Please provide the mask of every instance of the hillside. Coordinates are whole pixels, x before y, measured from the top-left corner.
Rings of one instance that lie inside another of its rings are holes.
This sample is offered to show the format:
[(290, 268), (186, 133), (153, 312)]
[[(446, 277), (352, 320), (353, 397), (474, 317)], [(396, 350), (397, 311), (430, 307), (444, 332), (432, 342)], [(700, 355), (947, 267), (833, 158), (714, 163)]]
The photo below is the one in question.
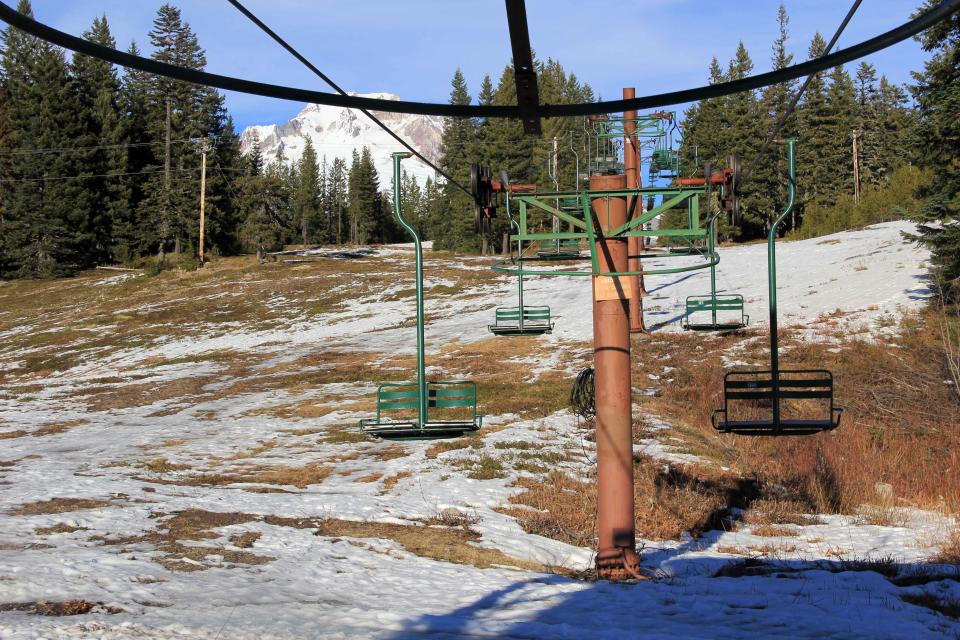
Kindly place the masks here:
[[(678, 327), (685, 296), (708, 292), (705, 272), (648, 278), (646, 308), (652, 335), (634, 339), (637, 523), (650, 580), (627, 586), (591, 581), (594, 446), (591, 429), (567, 408), (572, 377), (592, 360), (589, 279), (529, 278), (526, 302), (552, 305), (557, 330), (541, 338), (492, 338), (486, 329), (497, 306), (514, 304), (514, 280), (488, 269), (494, 260), (427, 251), (427, 337), (431, 377), (476, 380), (485, 428), (476, 436), (452, 441), (383, 443), (357, 433), (356, 420), (371, 415), (377, 382), (408, 379), (413, 365), (412, 250), (404, 245), (380, 247), (373, 256), (350, 260), (315, 251), (308, 262), (257, 264), (253, 258), (219, 259), (201, 272), (88, 272), (69, 280), (0, 282), (0, 509), (0, 580), (4, 584), (0, 636), (80, 638), (494, 637), (552, 638), (675, 637), (715, 635), (727, 638), (782, 637), (939, 638), (960, 635), (960, 622), (948, 615), (960, 600), (956, 575), (960, 538), (950, 547), (960, 495), (948, 469), (953, 435), (935, 429), (956, 419), (955, 399), (927, 350), (933, 330), (917, 330), (926, 296), (926, 252), (902, 240), (903, 222), (778, 245), (785, 360), (834, 368), (845, 422), (837, 432), (801, 442), (749, 442), (713, 433), (705, 417), (715, 405), (725, 366), (765, 363), (765, 245), (721, 249), (719, 287), (745, 295), (754, 324), (740, 335), (691, 335)], [(891, 377), (911, 383), (893, 390), (883, 384)]]

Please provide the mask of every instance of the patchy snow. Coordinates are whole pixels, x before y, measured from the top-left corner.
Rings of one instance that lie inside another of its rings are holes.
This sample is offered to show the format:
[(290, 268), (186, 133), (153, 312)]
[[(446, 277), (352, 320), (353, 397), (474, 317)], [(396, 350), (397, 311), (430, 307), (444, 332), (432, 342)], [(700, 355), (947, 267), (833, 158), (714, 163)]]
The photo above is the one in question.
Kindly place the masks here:
[[(899, 526), (878, 526), (859, 516), (828, 516), (776, 536), (760, 536), (750, 524), (669, 542), (642, 541), (645, 568), (655, 579), (634, 584), (593, 582), (500, 566), (484, 569), (416, 556), (393, 539), (316, 536), (316, 526), (291, 524), (294, 518), (413, 524), (454, 509), (482, 536), (470, 544), (528, 562), (582, 571), (592, 564), (591, 550), (528, 533), (500, 510), (521, 490), (514, 483), (533, 474), (520, 464), (528, 453), (555, 472), (585, 478), (595, 463), (595, 448), (568, 410), (528, 421), (513, 415), (485, 416), (486, 436), (461, 448), (431, 453), (432, 442), (339, 441), (335, 436), (371, 411), (372, 384), (348, 382), (224, 393), (232, 379), (214, 381), (183, 397), (151, 396), (135, 407), (95, 408), (77, 394), (97, 378), (97, 394), (125, 387), (108, 377), (134, 368), (138, 384), (182, 383), (225, 375), (225, 365), (201, 359), (215, 351), (257, 352), (261, 372), (318, 345), (348, 352), (413, 353), (411, 280), (398, 280), (317, 320), (294, 319), (282, 326), (253, 330), (230, 324), (205, 337), (172, 338), (133, 348), (98, 352), (79, 366), (37, 378), (30, 392), (0, 395), (0, 467), (0, 604), (83, 599), (116, 609), (60, 618), (13, 610), (0, 612), (1, 638), (386, 638), (754, 638), (758, 637), (939, 638), (960, 636), (960, 622), (901, 600), (904, 594), (935, 593), (960, 597), (958, 581), (942, 577), (914, 586), (898, 586), (861, 561), (892, 559), (902, 574), (941, 571), (928, 560), (952, 522), (936, 514), (903, 510)], [(891, 223), (814, 240), (780, 244), (780, 304), (786, 324), (818, 325), (822, 316), (840, 310), (835, 330), (858, 326), (881, 331), (884, 316), (919, 307), (929, 294), (924, 281), (926, 253), (899, 238), (908, 225)], [(550, 303), (557, 323), (554, 334), (542, 338), (548, 352), (527, 357), (533, 379), (578, 359), (591, 332), (589, 279), (528, 278), (526, 301)], [(494, 307), (512, 303), (513, 279), (495, 275), (490, 283), (427, 298), (429, 348), (482, 340)], [(719, 285), (745, 295), (751, 316), (761, 323), (765, 315), (765, 247), (722, 248)], [(677, 330), (685, 296), (706, 292), (707, 272), (648, 278), (648, 324), (659, 330)], [(260, 467), (313, 465), (328, 467), (329, 476), (302, 487), (250, 481), (190, 482), (207, 474), (243, 474)], [(171, 548), (156, 540), (168, 516), (191, 509), (244, 516)], [(647, 429), (633, 449), (667, 466), (699, 461), (673, 444), (666, 420), (641, 415)], [(760, 554), (775, 558), (760, 575), (714, 577), (726, 566)], [(54, 498), (97, 500), (90, 507), (49, 513), (21, 508)], [(502, 461), (502, 476), (483, 479), (470, 472), (485, 456)], [(432, 257), (426, 270), (431, 287), (453, 285)], [(5, 367), (22, 362), (24, 352), (0, 352)], [(676, 371), (672, 362), (650, 378), (666, 383)], [(461, 269), (488, 269), (489, 259), (466, 259)], [(296, 404), (317, 411), (304, 419), (283, 409)], [(234, 535), (260, 534), (248, 547), (236, 547)], [(634, 393), (655, 396), (658, 388), (642, 380)], [(172, 570), (157, 561), (166, 558), (195, 571)], [(409, 247), (381, 249), (409, 261)], [(240, 552), (255, 554), (260, 564), (235, 559)], [(207, 555), (187, 555), (195, 547), (211, 547)], [(291, 301), (278, 294), (270, 304), (288, 306)]]

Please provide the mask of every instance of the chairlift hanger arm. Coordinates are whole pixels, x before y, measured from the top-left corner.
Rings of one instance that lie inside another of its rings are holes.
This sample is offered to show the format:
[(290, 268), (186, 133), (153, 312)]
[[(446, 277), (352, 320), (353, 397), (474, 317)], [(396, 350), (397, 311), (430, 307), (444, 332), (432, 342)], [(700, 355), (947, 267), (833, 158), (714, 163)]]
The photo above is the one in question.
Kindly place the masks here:
[(533, 63), (525, 5), (525, 0), (505, 0), (513, 60), (518, 113), (523, 125), (524, 132), (529, 135), (541, 135), (539, 95), (537, 78)]
[[(173, 79), (226, 90), (293, 101), (378, 111), (454, 117), (521, 118), (519, 106), (477, 105), (459, 105), (387, 100), (349, 96), (257, 82), (185, 68), (130, 54), (65, 33), (21, 14), (6, 3), (0, 1), (0, 20), (27, 33), (67, 49), (120, 65)], [(544, 104), (539, 107), (539, 117), (576, 116), (648, 109), (723, 96), (785, 82), (853, 61), (908, 39), (944, 20), (960, 9), (960, 0), (943, 0), (940, 4), (912, 20), (875, 37), (834, 53), (785, 68), (732, 81), (632, 99), (558, 105)]]

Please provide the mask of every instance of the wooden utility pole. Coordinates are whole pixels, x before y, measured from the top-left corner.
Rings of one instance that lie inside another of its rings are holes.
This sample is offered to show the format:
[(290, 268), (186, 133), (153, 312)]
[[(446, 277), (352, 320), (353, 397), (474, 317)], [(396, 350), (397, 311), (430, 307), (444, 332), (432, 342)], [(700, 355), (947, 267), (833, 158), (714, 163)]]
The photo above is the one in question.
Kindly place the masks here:
[(862, 134), (862, 130), (854, 129), (852, 133), (852, 146), (853, 162), (854, 184), (854, 197), (855, 203), (859, 203), (860, 199), (860, 192), (861, 188), (860, 173), (859, 154), (858, 139)]
[(207, 154), (210, 149), (210, 140), (207, 138), (202, 138), (200, 151), (201, 155), (201, 173), (200, 196), (199, 236), (198, 252), (199, 256), (199, 266), (202, 267), (205, 261), (204, 251), (205, 235), (205, 190), (206, 178)]
[(167, 95), (165, 102), (165, 145), (164, 168), (164, 196), (162, 206), (163, 211), (161, 221), (158, 258), (161, 263), (165, 258), (165, 244), (167, 240), (167, 235), (169, 231), (171, 196), (171, 140), (172, 118), (171, 112), (172, 108), (170, 95)]

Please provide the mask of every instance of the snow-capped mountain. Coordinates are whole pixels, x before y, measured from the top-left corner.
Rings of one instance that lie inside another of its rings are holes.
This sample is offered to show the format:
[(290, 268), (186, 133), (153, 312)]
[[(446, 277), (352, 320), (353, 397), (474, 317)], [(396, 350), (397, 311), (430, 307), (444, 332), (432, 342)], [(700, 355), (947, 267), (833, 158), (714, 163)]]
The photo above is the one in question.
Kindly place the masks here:
[[(241, 138), (241, 148), (245, 154), (252, 143), (254, 132), (259, 136), (261, 150), (265, 161), (272, 161), (280, 152), (288, 163), (300, 161), (305, 145), (305, 139), (309, 137), (320, 159), (325, 158), (329, 164), (337, 157), (344, 158), (349, 166), (353, 150), (367, 146), (370, 150), (380, 178), (381, 187), (389, 189), (392, 178), (392, 153), (404, 150), (402, 146), (361, 112), (344, 108), (309, 104), (294, 118), (285, 124), (253, 126), (244, 129)], [(443, 122), (442, 117), (373, 112), (379, 119), (431, 161), (436, 162), (439, 157)], [(434, 171), (415, 157), (404, 161), (404, 169), (422, 184), (428, 176), (433, 177)], [(353, 95), (390, 100), (400, 100), (397, 95), (386, 93), (352, 94)]]

